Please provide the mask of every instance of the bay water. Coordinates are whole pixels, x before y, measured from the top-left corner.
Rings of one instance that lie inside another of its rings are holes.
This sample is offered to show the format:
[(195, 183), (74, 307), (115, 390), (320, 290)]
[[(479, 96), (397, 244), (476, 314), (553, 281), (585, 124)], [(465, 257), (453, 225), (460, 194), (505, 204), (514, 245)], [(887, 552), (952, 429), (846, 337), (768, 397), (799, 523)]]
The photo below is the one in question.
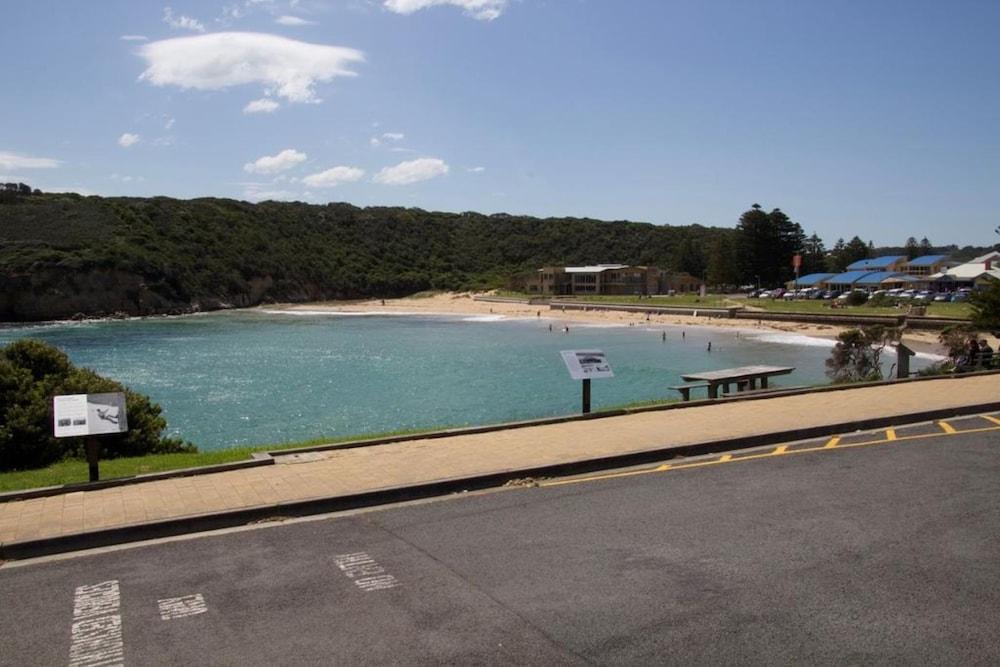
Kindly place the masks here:
[(306, 311), (243, 310), (177, 317), (0, 327), (0, 345), (25, 336), (44, 340), (64, 350), (77, 365), (85, 366), (145, 394), (162, 406), (170, 435), (187, 439), (203, 450), (425, 428), (465, 426), (570, 414), (580, 411), (580, 382), (570, 379), (559, 350), (597, 348), (606, 352), (616, 377), (592, 382), (592, 406), (596, 409), (679, 396), (669, 385), (680, 384), (682, 373), (758, 364), (795, 366), (795, 371), (771, 384), (806, 385), (826, 383), (824, 362), (833, 344), (829, 341), (750, 329), (572, 324), (567, 332), (547, 318), (515, 319), (490, 316), (359, 314)]

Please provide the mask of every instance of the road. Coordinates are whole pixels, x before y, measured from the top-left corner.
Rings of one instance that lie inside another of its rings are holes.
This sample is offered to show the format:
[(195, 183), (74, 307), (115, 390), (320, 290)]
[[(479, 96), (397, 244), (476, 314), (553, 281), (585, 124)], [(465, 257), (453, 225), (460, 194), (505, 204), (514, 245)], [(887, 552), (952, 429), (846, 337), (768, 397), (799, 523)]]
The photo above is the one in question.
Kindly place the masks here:
[(587, 664), (998, 663), (1000, 655), (996, 618), (1000, 597), (1000, 426), (997, 415), (928, 424), (699, 460), (675, 460), (663, 465), (324, 518), (270, 524), (212, 535), (3, 566), (0, 571), (0, 665), (213, 664), (220, 665), (450, 663)]

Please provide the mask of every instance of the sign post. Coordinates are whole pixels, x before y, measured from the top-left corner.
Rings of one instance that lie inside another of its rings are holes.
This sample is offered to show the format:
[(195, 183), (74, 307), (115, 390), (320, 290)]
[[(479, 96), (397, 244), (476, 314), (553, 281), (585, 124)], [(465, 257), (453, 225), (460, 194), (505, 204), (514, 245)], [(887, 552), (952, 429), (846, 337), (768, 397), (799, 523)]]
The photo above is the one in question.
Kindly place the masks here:
[(572, 379), (582, 380), (582, 414), (588, 414), (591, 410), (591, 380), (614, 377), (612, 370), (604, 352), (599, 350), (565, 350), (560, 353)]
[(125, 394), (120, 392), (115, 393), (85, 394), (54, 396), (53, 401), (54, 425), (54, 436), (58, 438), (65, 437), (85, 437), (85, 448), (88, 464), (90, 482), (99, 481), (99, 467), (100, 443), (96, 436), (123, 433), (128, 431)]
[(794, 289), (797, 297), (798, 287), (798, 281), (802, 259), (802, 255), (797, 253), (793, 257), (792, 263), (794, 271), (795, 277)]

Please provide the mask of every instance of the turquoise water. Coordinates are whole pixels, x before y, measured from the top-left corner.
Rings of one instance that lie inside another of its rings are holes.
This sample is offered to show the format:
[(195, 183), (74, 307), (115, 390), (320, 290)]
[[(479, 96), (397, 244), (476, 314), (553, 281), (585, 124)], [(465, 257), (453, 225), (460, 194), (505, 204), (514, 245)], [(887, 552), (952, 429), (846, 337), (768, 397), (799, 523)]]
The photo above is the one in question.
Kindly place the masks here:
[(677, 398), (669, 386), (680, 383), (679, 373), (755, 364), (792, 365), (797, 371), (778, 380), (782, 386), (825, 383), (824, 361), (829, 355), (829, 343), (789, 336), (688, 327), (682, 328), (570, 325), (570, 332), (548, 331), (549, 319), (509, 320), (487, 317), (288, 314), (253, 311), (234, 311), (193, 316), (0, 328), (0, 344), (21, 337), (41, 338), (62, 348), (76, 364), (86, 366), (146, 394), (163, 407), (170, 434), (188, 439), (204, 450), (438, 426), (461, 426), (570, 414), (580, 409), (580, 384), (569, 377), (558, 351), (565, 349), (600, 348), (607, 353), (616, 377), (593, 382), (593, 409), (653, 399)]

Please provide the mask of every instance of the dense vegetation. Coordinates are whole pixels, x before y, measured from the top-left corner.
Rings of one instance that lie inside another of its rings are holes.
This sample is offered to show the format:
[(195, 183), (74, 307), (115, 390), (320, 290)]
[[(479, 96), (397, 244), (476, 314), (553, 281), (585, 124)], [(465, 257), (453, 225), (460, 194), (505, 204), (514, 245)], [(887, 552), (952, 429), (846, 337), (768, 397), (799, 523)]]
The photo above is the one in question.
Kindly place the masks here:
[(250, 203), (222, 199), (116, 198), (84, 197), (72, 194), (37, 194), (0, 199), (0, 319), (25, 320), (120, 311), (133, 314), (267, 302), (405, 295), (428, 289), (464, 290), (504, 286), (512, 275), (548, 264), (577, 264), (615, 261), (672, 268), (681, 245), (707, 246), (710, 239), (735, 233), (731, 230), (584, 219), (445, 213), (403, 208), (359, 208), (348, 204)]
[(55, 395), (115, 392), (125, 392), (129, 431), (125, 434), (101, 437), (104, 458), (159, 453), (195, 451), (193, 447), (177, 439), (163, 438), (161, 434), (166, 425), (159, 406), (150, 402), (146, 396), (130, 391), (118, 383), (100, 376), (89, 369), (75, 367), (63, 352), (43, 342), (23, 338), (0, 349), (0, 471), (6, 471), (42, 467), (58, 461), (82, 455), (82, 438), (53, 438), (52, 401)]
[[(756, 203), (739, 217), (733, 229), (582, 219), (432, 212), (416, 209), (267, 202), (256, 204), (225, 199), (107, 198), (39, 192), (22, 183), (0, 185), (0, 320), (40, 320), (89, 315), (170, 313), (281, 301), (400, 296), (428, 289), (461, 290), (503, 287), (517, 274), (548, 265), (618, 262), (686, 272), (719, 286), (760, 284), (772, 288), (792, 278), (792, 255), (802, 254), (801, 275), (816, 271), (838, 271), (854, 260), (886, 252), (855, 237), (846, 243), (841, 239), (828, 251), (816, 233), (809, 236), (779, 208), (766, 212)], [(909, 239), (906, 254), (949, 251)]]

